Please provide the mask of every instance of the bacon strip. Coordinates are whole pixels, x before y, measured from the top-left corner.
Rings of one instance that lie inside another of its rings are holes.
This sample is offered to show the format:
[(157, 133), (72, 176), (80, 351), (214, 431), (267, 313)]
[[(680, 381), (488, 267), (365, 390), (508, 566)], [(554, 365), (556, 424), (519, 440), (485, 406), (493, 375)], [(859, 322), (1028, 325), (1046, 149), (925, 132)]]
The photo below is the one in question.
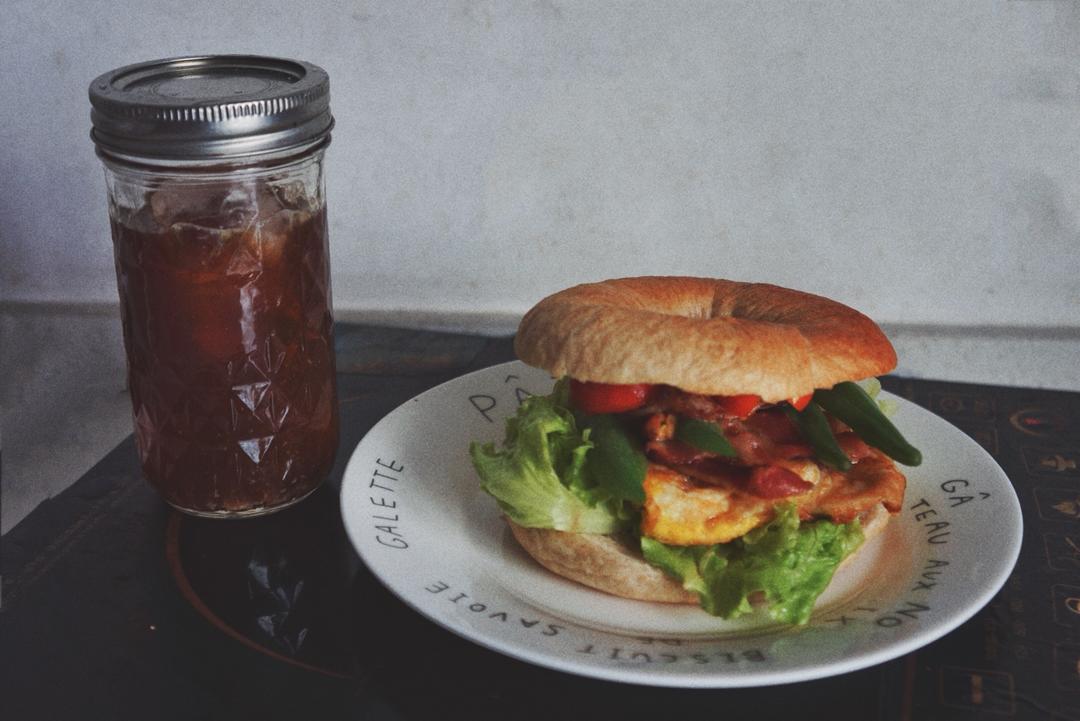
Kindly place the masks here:
[[(719, 401), (711, 396), (690, 393), (668, 386), (660, 386), (654, 393), (644, 424), (646, 457), (651, 461), (672, 469), (696, 482), (712, 486), (723, 486), (733, 484), (756, 497), (771, 500), (805, 494), (814, 487), (811, 483), (782, 465), (785, 461), (813, 458), (813, 448), (803, 440), (799, 430), (786, 413), (776, 407), (762, 408), (743, 419), (724, 414)], [(717, 422), (737, 453), (734, 459), (703, 451), (672, 438), (679, 416)], [(875, 452), (846, 426), (834, 423), (834, 431), (841, 448), (856, 465)], [(851, 515), (839, 507), (836, 511), (841, 516)]]
[[(737, 462), (748, 466), (765, 465), (776, 460), (796, 458), (808, 458), (813, 456), (813, 449), (804, 442), (795, 426), (781, 411), (773, 409), (757, 412), (745, 420), (727, 418), (720, 423), (725, 435), (735, 448), (738, 455)], [(684, 462), (685, 453), (684, 449), (666, 450), (658, 443), (671, 441), (677, 420), (673, 414), (658, 412), (649, 415), (644, 424), (645, 436), (652, 442), (648, 446), (662, 463), (667, 455), (673, 455), (681, 460), (671, 462)]]
[(662, 411), (676, 414), (683, 417), (713, 421), (722, 419), (724, 415), (721, 405), (714, 397), (686, 392), (671, 386), (658, 386), (654, 391), (649, 409), (653, 411)]
[(768, 499), (780, 499), (804, 493), (812, 489), (813, 485), (788, 469), (775, 465), (754, 467), (747, 490), (759, 498)]
[(715, 454), (704, 451), (677, 440), (667, 441), (648, 441), (645, 445), (645, 454), (651, 461), (672, 467), (677, 467), (695, 464), (710, 458), (718, 458)]

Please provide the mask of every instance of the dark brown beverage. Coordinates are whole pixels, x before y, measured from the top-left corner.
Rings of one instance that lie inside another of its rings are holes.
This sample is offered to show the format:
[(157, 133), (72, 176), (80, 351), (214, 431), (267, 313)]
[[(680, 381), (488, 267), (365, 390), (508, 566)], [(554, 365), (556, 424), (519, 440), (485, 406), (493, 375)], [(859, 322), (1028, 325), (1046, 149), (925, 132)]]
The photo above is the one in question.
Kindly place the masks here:
[(211, 515), (255, 514), (297, 501), (315, 489), (330, 471), (337, 446), (338, 432), (326, 214), (324, 206), (311, 207), (289, 195), (289, 186), (274, 187), (261, 182), (237, 186), (171, 186), (152, 191), (137, 212), (111, 219), (137, 443), (145, 475), (170, 504), (190, 512)]
[(94, 78), (89, 87), (93, 141), (104, 164), (137, 444), (145, 476), (171, 505), (190, 514), (221, 518), (266, 514), (301, 500), (323, 481), (333, 465), (338, 435), (332, 319), (323, 161), (334, 122), (329, 103), (329, 76), (321, 67), (301, 60), (251, 55), (206, 55), (153, 60), (117, 68)]

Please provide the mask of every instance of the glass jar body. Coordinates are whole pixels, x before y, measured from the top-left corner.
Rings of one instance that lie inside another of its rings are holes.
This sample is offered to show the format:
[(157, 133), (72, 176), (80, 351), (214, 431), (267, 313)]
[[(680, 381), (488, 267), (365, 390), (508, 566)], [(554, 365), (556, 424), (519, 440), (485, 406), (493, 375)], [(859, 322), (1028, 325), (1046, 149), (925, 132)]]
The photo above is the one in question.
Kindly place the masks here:
[(316, 489), (331, 470), (339, 439), (327, 225), (323, 176), (324, 145), (298, 155), (243, 165), (214, 164), (150, 165), (103, 156), (136, 440), (145, 477), (173, 507), (192, 514), (219, 517), (257, 515), (292, 505)]

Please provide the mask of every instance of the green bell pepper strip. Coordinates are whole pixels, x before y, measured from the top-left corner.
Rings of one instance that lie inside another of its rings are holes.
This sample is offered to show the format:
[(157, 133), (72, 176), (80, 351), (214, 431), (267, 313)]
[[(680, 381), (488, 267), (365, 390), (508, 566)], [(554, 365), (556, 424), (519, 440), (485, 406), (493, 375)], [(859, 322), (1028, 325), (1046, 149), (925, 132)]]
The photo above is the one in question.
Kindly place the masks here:
[(881, 411), (876, 401), (854, 382), (842, 382), (830, 389), (820, 389), (814, 392), (813, 401), (835, 417), (849, 426), (862, 440), (904, 465), (917, 466), (922, 462), (921, 452), (910, 444)]
[(729, 457), (737, 457), (737, 452), (716, 424), (708, 421), (680, 417), (677, 421), (674, 437), (679, 440), (697, 449)]
[(586, 457), (587, 472), (595, 482), (613, 498), (638, 503), (645, 502), (643, 483), (647, 470), (647, 460), (639, 443), (634, 440), (619, 420), (609, 413), (584, 417), (584, 425), (591, 430), (589, 438), (594, 445)]
[(850, 469), (852, 464), (849, 458), (840, 447), (821, 408), (816, 403), (809, 403), (802, 412), (786, 404), (783, 407), (785, 413), (798, 427), (802, 436), (813, 448), (817, 458), (828, 465), (840, 471), (846, 471)]

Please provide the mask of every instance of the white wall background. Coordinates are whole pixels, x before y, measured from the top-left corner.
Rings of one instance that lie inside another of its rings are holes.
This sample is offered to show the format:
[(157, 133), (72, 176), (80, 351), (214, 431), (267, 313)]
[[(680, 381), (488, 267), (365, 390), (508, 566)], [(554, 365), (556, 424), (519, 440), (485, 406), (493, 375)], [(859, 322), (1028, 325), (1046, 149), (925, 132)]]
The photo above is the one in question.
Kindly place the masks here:
[(688, 273), (766, 280), (833, 295), (888, 323), (1080, 327), (1080, 3), (1068, 1), (808, 3), (392, 2), (137, 2), (5, 0), (0, 33), (0, 300), (115, 303), (115, 289), (101, 172), (89, 141), (87, 85), (96, 74), (123, 64), (182, 53), (251, 52), (306, 58), (329, 69), (337, 122), (328, 175), (336, 307), (346, 311), (515, 315), (546, 293), (577, 281), (644, 272)]
[(251, 52), (309, 59), (329, 69), (337, 126), (328, 169), (335, 303), (340, 317), (509, 332), (520, 313), (544, 294), (576, 282), (638, 273), (688, 273), (770, 281), (830, 295), (866, 311), (885, 325), (901, 355), (900, 373), (956, 380), (1080, 389), (1080, 4), (1077, 0), (812, 2), (411, 2), (204, 0), (3, 0), (0, 6), (0, 415), (4, 436), (0, 532), (8, 530), (42, 500), (66, 488), (130, 430), (103, 177), (89, 140), (88, 83), (101, 72), (132, 62), (184, 54)]

